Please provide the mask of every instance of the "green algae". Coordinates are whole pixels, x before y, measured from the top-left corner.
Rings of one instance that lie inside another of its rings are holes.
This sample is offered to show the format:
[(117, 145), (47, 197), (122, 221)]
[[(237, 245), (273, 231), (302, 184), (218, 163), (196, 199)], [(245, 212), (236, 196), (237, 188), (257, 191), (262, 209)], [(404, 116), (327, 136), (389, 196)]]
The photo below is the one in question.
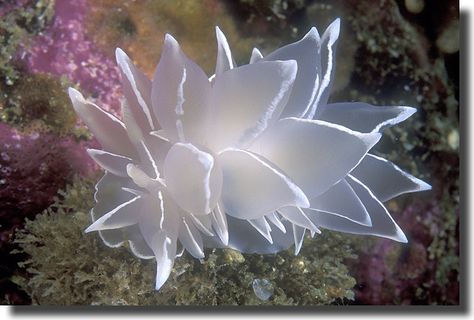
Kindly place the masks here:
[(61, 136), (73, 133), (75, 129), (76, 117), (66, 90), (70, 83), (63, 78), (59, 79), (53, 76), (45, 74), (35, 74), (27, 75), (21, 74), (16, 82), (11, 86), (2, 88), (4, 93), (0, 99), (2, 121), (14, 126), (26, 132), (50, 132)]
[(0, 18), (0, 78), (2, 83), (7, 85), (13, 85), (20, 76), (20, 72), (17, 65), (13, 61), (17, 51), (20, 45), (27, 46), (31, 38), (41, 32), (52, 20), (54, 13), (54, 6), (55, 0), (40, 0), (36, 1), (29, 1), (21, 8), (13, 10)]
[(64, 135), (73, 132), (75, 121), (75, 116), (70, 102), (66, 93), (66, 88), (70, 85), (67, 80), (57, 78), (44, 74), (26, 74), (16, 57), (19, 47), (29, 47), (32, 37), (42, 32), (53, 19), (55, 0), (41, 0), (39, 1), (30, 1), (20, 8), (13, 10), (5, 15), (0, 20), (0, 120), (24, 131), (44, 131)]
[[(155, 263), (151, 260), (141, 260), (132, 255), (126, 247), (112, 249), (105, 246), (96, 233), (85, 235), (83, 231), (90, 222), (88, 211), (93, 204), (93, 184), (90, 180), (76, 179), (74, 183), (61, 192), (52, 206), (33, 220), (26, 221), (25, 229), (17, 233), (15, 242), (21, 247), (21, 252), (29, 257), (19, 264), (25, 275), (15, 277), (15, 281), (30, 295), (34, 304), (47, 305), (214, 305), (316, 305), (336, 303), (346, 303), (354, 297), (352, 289), (356, 281), (350, 276), (343, 260), (355, 258), (348, 238), (336, 233), (326, 232), (315, 239), (307, 238), (299, 255), (294, 257), (293, 248), (275, 255), (257, 255), (243, 254), (230, 249), (206, 249), (206, 258), (200, 261), (186, 254), (177, 259), (169, 279), (157, 293), (154, 289)], [(252, 282), (256, 279), (267, 279), (274, 288), (273, 294), (268, 301), (261, 301), (253, 291)]]

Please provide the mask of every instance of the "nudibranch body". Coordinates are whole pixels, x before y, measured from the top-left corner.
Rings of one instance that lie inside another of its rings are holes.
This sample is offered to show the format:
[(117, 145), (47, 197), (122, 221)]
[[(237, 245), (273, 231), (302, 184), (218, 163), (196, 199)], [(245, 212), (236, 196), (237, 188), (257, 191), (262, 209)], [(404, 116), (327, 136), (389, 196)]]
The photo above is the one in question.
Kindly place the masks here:
[(383, 129), (401, 122), (416, 112), (414, 108), (402, 106), (379, 107), (363, 103), (328, 103), (335, 62), (335, 46), (341, 23), (337, 18), (321, 36), (314, 27), (299, 41), (280, 48), (265, 57), (255, 48), (248, 64), (236, 67), (225, 35), (216, 27), (218, 49), (215, 74), (209, 78), (202, 69), (186, 56), (173, 36), (166, 35), (162, 56), (152, 80), (148, 79), (119, 48), (115, 53), (121, 72), (124, 95), (122, 121), (88, 101), (77, 90), (70, 88), (69, 93), (76, 111), (102, 146), (101, 150), (89, 149), (89, 155), (107, 171), (96, 187), (95, 206), (91, 211), (93, 223), (85, 231), (98, 231), (107, 246), (116, 247), (127, 241), (134, 254), (143, 259), (154, 258), (157, 263), (156, 290), (160, 288), (169, 276), (180, 246), (199, 259), (204, 257), (204, 247), (228, 247), (247, 253), (274, 253), (295, 246), (295, 254), (299, 253), (306, 230), (313, 236), (325, 229), (365, 235), (375, 235), (407, 243), (407, 238), (382, 203), (404, 193), (431, 189), (428, 184), (403, 171), (394, 164), (369, 152), (381, 137)]

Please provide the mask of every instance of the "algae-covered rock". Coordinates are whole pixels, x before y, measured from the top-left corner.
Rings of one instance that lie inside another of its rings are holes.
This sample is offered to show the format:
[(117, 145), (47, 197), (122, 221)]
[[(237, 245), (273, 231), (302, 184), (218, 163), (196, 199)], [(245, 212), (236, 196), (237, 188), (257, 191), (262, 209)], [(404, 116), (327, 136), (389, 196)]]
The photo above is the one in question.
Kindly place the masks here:
[(68, 85), (67, 81), (45, 74), (37, 74), (27, 75), (21, 74), (16, 82), (10, 86), (4, 86), (0, 85), (0, 90), (4, 92), (0, 99), (0, 105), (1, 119), (7, 123), (21, 129), (25, 132), (47, 132), (62, 136), (75, 132), (76, 117), (69, 98), (66, 92)]
[(25, 1), (21, 7), (12, 9), (5, 12), (1, 12), (2, 7), (8, 6), (8, 3), (0, 3), (0, 10), (1, 15), (0, 22), (0, 78), (4, 84), (11, 85), (19, 78), (19, 72), (17, 67), (13, 62), (19, 46), (27, 46), (32, 36), (41, 32), (53, 18), (55, 0), (43, 0), (31, 1)]
[[(378, 239), (360, 253), (361, 258), (352, 266), (358, 283), (356, 302), (362, 304), (459, 304), (459, 214), (460, 210), (459, 185), (459, 101), (458, 80), (459, 58), (456, 54), (456, 28), (451, 25), (459, 20), (457, 1), (426, 2), (422, 12), (416, 14), (406, 10), (402, 2), (393, 0), (365, 1), (346, 0), (331, 2), (340, 12), (353, 37), (356, 48), (354, 56), (355, 63), (350, 82), (345, 89), (335, 93), (332, 97), (335, 101), (353, 100), (364, 101), (377, 105), (409, 105), (417, 108), (417, 113), (402, 124), (385, 130), (383, 139), (372, 152), (394, 161), (401, 167), (432, 184), (432, 191), (415, 197), (408, 195), (389, 202), (387, 206), (408, 237), (409, 243), (404, 248), (383, 239)], [(452, 51), (439, 47), (439, 38), (445, 32), (451, 35)], [(338, 52), (350, 52), (341, 40)]]
[[(352, 289), (355, 283), (344, 263), (344, 259), (355, 257), (346, 237), (328, 232), (313, 240), (308, 238), (299, 256), (294, 256), (292, 249), (275, 255), (256, 255), (244, 254), (228, 249), (206, 250), (206, 257), (201, 262), (185, 254), (177, 259), (169, 281), (158, 291), (154, 291), (155, 264), (153, 260), (139, 260), (124, 247), (116, 249), (107, 248), (96, 234), (83, 234), (90, 221), (88, 212), (93, 203), (93, 184), (86, 180), (76, 180), (74, 184), (61, 192), (53, 205), (34, 220), (27, 221), (24, 230), (18, 233), (15, 241), (30, 258), (20, 264), (27, 276), (15, 278), (31, 296), (33, 303), (44, 305), (75, 305), (79, 304), (106, 305), (318, 305), (353, 300)], [(253, 283), (257, 279), (264, 279), (274, 290), (266, 301), (255, 295)]]
[(106, 52), (112, 57), (116, 47), (124, 49), (144, 71), (147, 75), (151, 76), (160, 56), (162, 43), (165, 33), (170, 33), (178, 40), (184, 51), (194, 60), (210, 75), (214, 72), (216, 44), (214, 28), (218, 26), (224, 31), (231, 44), (234, 57), (239, 63), (248, 62), (254, 41), (240, 33), (240, 27), (222, 2), (214, 0), (200, 1), (130, 1), (97, 0), (90, 3), (91, 9), (87, 20), (87, 24), (94, 41)]

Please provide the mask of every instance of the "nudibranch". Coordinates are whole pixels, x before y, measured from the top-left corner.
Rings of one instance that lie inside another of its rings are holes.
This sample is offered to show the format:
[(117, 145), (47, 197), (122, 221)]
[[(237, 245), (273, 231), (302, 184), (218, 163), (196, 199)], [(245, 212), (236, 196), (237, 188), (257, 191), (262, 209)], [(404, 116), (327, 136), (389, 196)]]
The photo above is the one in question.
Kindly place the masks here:
[(265, 56), (257, 49), (252, 50), (249, 64), (236, 66), (226, 36), (216, 26), (217, 54), (215, 74), (210, 77), (183, 53), (177, 41), (169, 33), (165, 36), (162, 55), (152, 80), (148, 79), (122, 50), (116, 49), (116, 59), (121, 72), (124, 97), (121, 120), (87, 100), (75, 89), (68, 89), (75, 110), (101, 145), (101, 149), (88, 149), (90, 155), (106, 172), (96, 186), (95, 205), (91, 212), (93, 222), (85, 231), (98, 231), (106, 246), (117, 247), (127, 241), (136, 257), (156, 260), (157, 270), (155, 289), (159, 289), (168, 278), (180, 247), (199, 259), (204, 258), (204, 247), (227, 247), (247, 253), (274, 253), (295, 246), (295, 254), (299, 253), (306, 230), (313, 236), (324, 229), (389, 238), (401, 242), (408, 242), (406, 237), (382, 203), (404, 193), (431, 189), (428, 184), (403, 171), (393, 163), (371, 153), (371, 149), (380, 139), (385, 128), (400, 123), (416, 112), (415, 108), (404, 106), (376, 106), (356, 102), (328, 103), (335, 64), (335, 47), (341, 25), (338, 18), (320, 35), (314, 26), (300, 41), (284, 46)]

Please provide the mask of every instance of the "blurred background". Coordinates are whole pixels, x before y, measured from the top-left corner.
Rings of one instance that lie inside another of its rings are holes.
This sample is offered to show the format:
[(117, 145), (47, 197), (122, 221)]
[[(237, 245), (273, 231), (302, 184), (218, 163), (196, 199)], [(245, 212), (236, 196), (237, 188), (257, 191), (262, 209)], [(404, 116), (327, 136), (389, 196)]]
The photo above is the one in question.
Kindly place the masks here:
[[(284, 252), (282, 265), (262, 257), (257, 268), (255, 257), (210, 252), (210, 258), (223, 259), (225, 268), (216, 270), (209, 260), (203, 267), (194, 265), (188, 260), (176, 266), (195, 276), (204, 271), (218, 273), (233, 267), (247, 270), (242, 279), (225, 286), (210, 280), (208, 288), (242, 288), (242, 293), (228, 293), (229, 300), (205, 300), (194, 283), (193, 300), (180, 292), (179, 269), (171, 281), (167, 304), (407, 304), (459, 304), (459, 24), (459, 4), (457, 0), (436, 1), (412, 0), (233, 0), (174, 1), (154, 0), (1, 0), (0, 7), (0, 303), (5, 304), (143, 304), (142, 300), (129, 300), (118, 291), (115, 300), (101, 300), (86, 290), (59, 297), (58, 292), (72, 292), (92, 279), (76, 272), (83, 269), (85, 275), (98, 271), (96, 267), (68, 264), (69, 254), (81, 255), (81, 247), (69, 241), (81, 241), (81, 225), (66, 235), (59, 227), (68, 224), (67, 220), (34, 219), (43, 212), (50, 216), (59, 212), (77, 218), (76, 212), (87, 212), (85, 197), (89, 200), (100, 172), (87, 155), (84, 148), (96, 144), (87, 129), (78, 122), (66, 92), (69, 85), (78, 88), (86, 97), (119, 116), (121, 93), (119, 74), (114, 57), (115, 47), (121, 47), (150, 78), (159, 59), (165, 33), (170, 33), (178, 40), (186, 54), (211, 75), (215, 67), (216, 45), (214, 28), (217, 24), (227, 36), (237, 64), (248, 63), (252, 47), (258, 47), (264, 55), (285, 44), (298, 40), (314, 25), (321, 32), (337, 17), (341, 17), (341, 34), (337, 45), (336, 76), (330, 101), (362, 101), (377, 105), (407, 105), (416, 107), (419, 111), (408, 120), (387, 131), (375, 151), (433, 186), (432, 191), (398, 197), (386, 205), (409, 238), (407, 246), (383, 239), (345, 235), (322, 242), (308, 239), (304, 246), (314, 246), (301, 261)], [(284, 268), (302, 262), (315, 267), (300, 271), (301, 283), (293, 284), (285, 279)], [(270, 298), (258, 299), (262, 284), (256, 277), (266, 273), (271, 290)], [(326, 264), (334, 267), (337, 260), (337, 281), (331, 278)], [(58, 280), (52, 273), (53, 268), (71, 276)], [(48, 234), (51, 239), (65, 239), (63, 243), (48, 246)], [(323, 249), (329, 244), (339, 246), (337, 251)], [(42, 247), (54, 255), (55, 260), (43, 253)], [(193, 283), (192, 276), (182, 283)], [(153, 293), (142, 293), (148, 299)]]

